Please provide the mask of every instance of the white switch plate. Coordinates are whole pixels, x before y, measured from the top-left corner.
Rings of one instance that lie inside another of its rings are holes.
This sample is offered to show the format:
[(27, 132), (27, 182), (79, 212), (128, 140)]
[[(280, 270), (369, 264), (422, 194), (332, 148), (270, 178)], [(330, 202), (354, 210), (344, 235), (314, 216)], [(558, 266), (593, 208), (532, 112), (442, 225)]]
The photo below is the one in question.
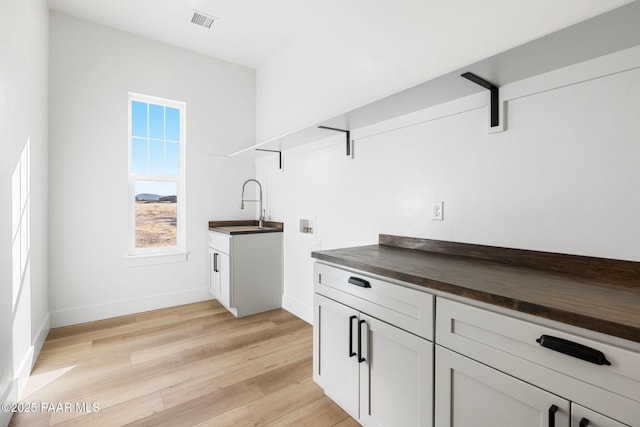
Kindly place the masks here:
[(437, 221), (442, 221), (443, 219), (443, 201), (435, 201), (433, 202), (432, 203), (432, 220)]

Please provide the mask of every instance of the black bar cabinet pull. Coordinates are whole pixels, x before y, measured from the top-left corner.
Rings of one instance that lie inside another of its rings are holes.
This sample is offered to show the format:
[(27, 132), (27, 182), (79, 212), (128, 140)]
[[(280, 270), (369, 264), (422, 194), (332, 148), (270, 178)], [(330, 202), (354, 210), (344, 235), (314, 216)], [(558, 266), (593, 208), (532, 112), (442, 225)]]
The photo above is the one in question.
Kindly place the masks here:
[(555, 415), (559, 408), (555, 405), (551, 405), (548, 412), (549, 414), (549, 421), (548, 423), (549, 427), (555, 427)]
[(543, 335), (535, 341), (542, 346), (550, 349), (585, 361), (599, 365), (611, 365), (602, 352), (598, 350), (571, 341), (556, 337), (547, 335)]
[(358, 362), (361, 363), (366, 361), (366, 359), (362, 357), (362, 333), (361, 335), (362, 328), (362, 324), (367, 322), (364, 321), (366, 320), (360, 320), (358, 326), (358, 355), (357, 353), (358, 358)]
[(214, 253), (214, 266), (213, 268), (214, 272), (219, 272), (218, 268), (218, 264), (217, 262), (219, 253)]
[(371, 288), (370, 283), (366, 280), (356, 277), (352, 276), (348, 279), (348, 283), (365, 288)]
[(350, 358), (354, 356), (356, 356), (356, 354), (353, 350), (353, 320), (358, 318), (354, 315), (349, 317), (349, 356)]
[(583, 417), (580, 421), (579, 423), (579, 427), (587, 427), (590, 423), (590, 421), (586, 418)]

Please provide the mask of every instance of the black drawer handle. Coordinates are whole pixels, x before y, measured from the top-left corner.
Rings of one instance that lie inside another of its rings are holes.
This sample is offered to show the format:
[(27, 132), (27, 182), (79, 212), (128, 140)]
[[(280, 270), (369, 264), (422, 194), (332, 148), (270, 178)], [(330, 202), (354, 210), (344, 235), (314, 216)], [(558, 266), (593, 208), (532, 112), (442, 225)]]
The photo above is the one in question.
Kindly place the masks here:
[(366, 280), (356, 277), (353, 276), (348, 279), (348, 283), (365, 288), (371, 288), (370, 283)]
[(588, 419), (583, 417), (580, 421), (579, 423), (579, 427), (585, 427), (589, 426), (590, 422)]
[(535, 341), (537, 342), (542, 346), (561, 353), (592, 363), (599, 365), (611, 365), (602, 352), (575, 342), (552, 336), (547, 335), (543, 335)]
[(219, 253), (214, 253), (214, 266), (213, 268), (214, 272), (219, 272), (218, 268), (218, 264), (217, 262)]
[(549, 420), (548, 421), (548, 426), (551, 427), (555, 427), (555, 415), (559, 408), (555, 405), (551, 405), (551, 406), (548, 411)]
[(353, 320), (358, 318), (354, 315), (349, 317), (349, 358), (350, 358), (357, 355), (353, 350)]

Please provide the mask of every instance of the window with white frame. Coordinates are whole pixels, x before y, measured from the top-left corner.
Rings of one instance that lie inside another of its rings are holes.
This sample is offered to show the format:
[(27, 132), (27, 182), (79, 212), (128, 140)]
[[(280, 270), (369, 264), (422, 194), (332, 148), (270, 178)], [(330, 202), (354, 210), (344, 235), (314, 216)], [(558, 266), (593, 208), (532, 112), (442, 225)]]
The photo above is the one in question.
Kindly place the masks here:
[(129, 192), (130, 216), (129, 251), (131, 255), (157, 254), (177, 252), (185, 251), (185, 202), (184, 198), (185, 178), (185, 123), (186, 103), (139, 94), (129, 93)]

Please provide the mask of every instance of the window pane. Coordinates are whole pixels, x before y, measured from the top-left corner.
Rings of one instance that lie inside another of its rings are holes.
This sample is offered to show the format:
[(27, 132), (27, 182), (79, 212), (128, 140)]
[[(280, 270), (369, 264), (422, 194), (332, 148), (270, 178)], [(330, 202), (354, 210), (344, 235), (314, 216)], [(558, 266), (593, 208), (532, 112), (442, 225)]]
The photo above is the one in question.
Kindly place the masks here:
[(131, 128), (132, 136), (147, 137), (147, 104), (142, 102), (132, 101), (131, 110)]
[(133, 205), (129, 212), (135, 217), (130, 219), (133, 226), (130, 250), (132, 254), (153, 253), (162, 253), (177, 249), (178, 243), (183, 244), (183, 237), (178, 235), (178, 221), (178, 211), (183, 212), (184, 206), (178, 204), (177, 193), (184, 185), (184, 175), (182, 154), (184, 150), (181, 139), (184, 132), (183, 122), (185, 118), (184, 103), (169, 101), (170, 106), (164, 105), (163, 99), (130, 93), (129, 98), (131, 114), (129, 118), (131, 133), (129, 137), (131, 166), (130, 171), (130, 182), (133, 187), (130, 201)]
[(150, 137), (153, 138), (164, 139), (164, 107), (159, 105), (149, 104), (149, 129)]
[(135, 244), (136, 248), (177, 246), (177, 182), (171, 181), (140, 181), (135, 182), (135, 210), (136, 214), (135, 221)]
[(175, 143), (167, 142), (165, 145), (165, 153), (166, 157), (165, 162), (165, 174), (173, 176), (179, 176), (180, 172), (179, 144)]
[(149, 141), (149, 160), (150, 158), (149, 173), (152, 175), (160, 175), (164, 174), (164, 143), (159, 141), (155, 141), (151, 140), (153, 141)]
[(133, 138), (132, 141), (131, 166), (131, 173), (136, 174), (144, 174), (148, 173), (148, 158), (147, 139)]
[(165, 111), (166, 117), (165, 116), (166, 123), (165, 136), (166, 140), (179, 141), (180, 137), (180, 113), (179, 109), (168, 107), (167, 106)]

